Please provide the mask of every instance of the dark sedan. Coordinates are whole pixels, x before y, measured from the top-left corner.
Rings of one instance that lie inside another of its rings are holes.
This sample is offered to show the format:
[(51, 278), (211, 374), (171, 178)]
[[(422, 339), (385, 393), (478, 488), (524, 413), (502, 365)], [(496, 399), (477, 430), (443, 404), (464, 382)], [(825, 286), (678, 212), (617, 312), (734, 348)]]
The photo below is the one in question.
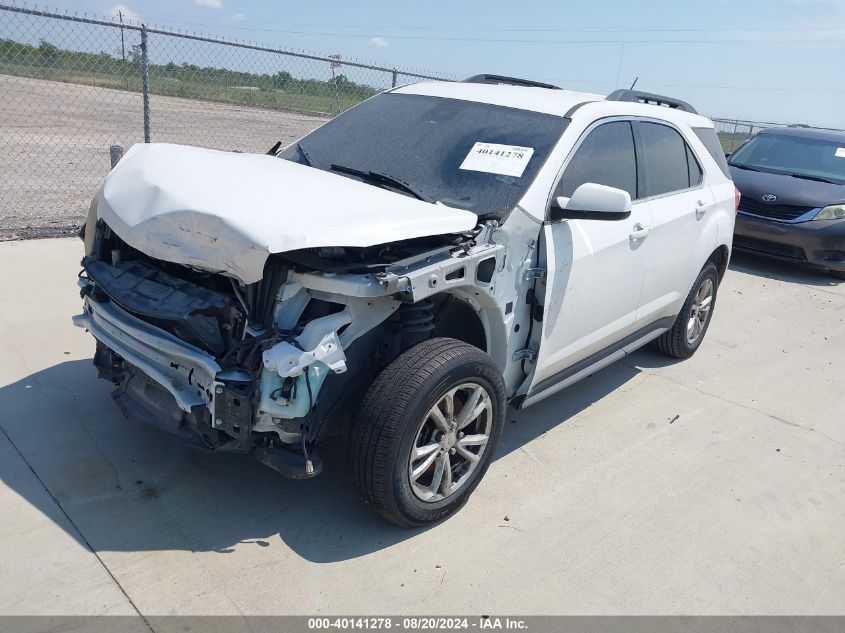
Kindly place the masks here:
[(845, 279), (845, 131), (798, 127), (766, 129), (755, 135), (732, 154), (729, 162), (734, 183), (742, 195), (736, 222), (733, 248), (825, 267), (837, 278)]

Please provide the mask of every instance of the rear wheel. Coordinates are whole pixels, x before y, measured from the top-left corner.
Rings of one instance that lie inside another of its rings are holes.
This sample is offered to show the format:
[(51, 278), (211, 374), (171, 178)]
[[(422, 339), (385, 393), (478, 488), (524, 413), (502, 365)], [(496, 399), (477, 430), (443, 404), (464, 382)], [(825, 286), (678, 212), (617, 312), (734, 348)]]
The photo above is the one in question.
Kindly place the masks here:
[(672, 328), (660, 336), (655, 342), (656, 347), (661, 353), (677, 358), (687, 358), (693, 355), (700, 345), (709, 326), (715, 305), (718, 283), (718, 272), (714, 262), (708, 262), (701, 271), (692, 288)]
[(479, 349), (454, 339), (436, 338), (415, 346), (393, 361), (373, 383), (363, 401), (351, 438), (351, 462), (357, 486), (364, 502), (387, 520), (404, 527), (420, 526), (446, 518), (463, 505), (488, 468), (502, 430), (505, 410), (505, 387), (500, 373), (490, 357)]

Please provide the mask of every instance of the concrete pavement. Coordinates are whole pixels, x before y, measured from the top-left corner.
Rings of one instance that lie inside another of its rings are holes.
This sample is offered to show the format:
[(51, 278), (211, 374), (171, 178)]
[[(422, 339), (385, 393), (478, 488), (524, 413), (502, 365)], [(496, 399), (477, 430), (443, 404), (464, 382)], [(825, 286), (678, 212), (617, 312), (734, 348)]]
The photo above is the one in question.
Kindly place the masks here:
[(845, 286), (817, 273), (746, 257), (736, 258), (719, 292), (714, 322), (698, 355), (677, 364), (643, 350), (524, 412), (510, 412), (497, 459), (466, 507), (450, 521), (423, 531), (402, 531), (381, 521), (358, 502), (339, 446), (328, 452), (324, 475), (308, 482), (291, 482), (247, 457), (200, 454), (124, 421), (90, 364), (94, 340), (69, 322), (81, 306), (75, 284), (82, 243), (75, 239), (0, 243), (0, 330), (0, 510), (0, 614), (151, 614), (488, 613), (503, 614), (842, 614), (845, 607)]

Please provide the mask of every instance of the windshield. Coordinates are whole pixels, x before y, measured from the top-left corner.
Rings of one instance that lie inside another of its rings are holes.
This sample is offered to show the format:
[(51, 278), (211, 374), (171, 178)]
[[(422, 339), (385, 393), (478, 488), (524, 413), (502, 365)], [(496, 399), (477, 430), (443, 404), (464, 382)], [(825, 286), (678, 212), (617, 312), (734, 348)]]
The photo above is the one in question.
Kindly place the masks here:
[(774, 134), (760, 134), (751, 139), (731, 156), (730, 164), (737, 167), (773, 173), (780, 173), (830, 181), (840, 184), (845, 184), (845, 143), (831, 140), (814, 139), (795, 136), (781, 136)]
[(514, 208), (529, 186), (568, 123), (563, 117), (480, 103), (428, 96), (386, 93), (368, 100), (330, 121), (281, 153), (280, 157), (423, 199), (471, 211), (481, 216), (500, 217)]

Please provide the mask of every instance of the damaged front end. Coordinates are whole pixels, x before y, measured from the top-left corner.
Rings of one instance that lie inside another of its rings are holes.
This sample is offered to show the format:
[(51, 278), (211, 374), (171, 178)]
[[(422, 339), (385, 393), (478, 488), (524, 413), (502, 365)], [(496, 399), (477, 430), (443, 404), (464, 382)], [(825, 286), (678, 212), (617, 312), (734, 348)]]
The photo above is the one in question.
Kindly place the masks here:
[(90, 331), (98, 342), (94, 360), (100, 376), (117, 385), (113, 395), (121, 411), (129, 418), (163, 430), (192, 445), (210, 450), (249, 453), (286, 476), (303, 479), (320, 473), (322, 464), (313, 447), (331, 431), (342, 434), (345, 420), (375, 375), (403, 350), (432, 334), (435, 303), (426, 298), (455, 283), (463, 283), (495, 267), (500, 247), (476, 243), (477, 233), (424, 238), (367, 248), (311, 248), (267, 257), (262, 279), (246, 285), (228, 274), (155, 259), (128, 245), (101, 220), (92, 227), (79, 283), (84, 301), (83, 313), (73, 318), (76, 325)]

